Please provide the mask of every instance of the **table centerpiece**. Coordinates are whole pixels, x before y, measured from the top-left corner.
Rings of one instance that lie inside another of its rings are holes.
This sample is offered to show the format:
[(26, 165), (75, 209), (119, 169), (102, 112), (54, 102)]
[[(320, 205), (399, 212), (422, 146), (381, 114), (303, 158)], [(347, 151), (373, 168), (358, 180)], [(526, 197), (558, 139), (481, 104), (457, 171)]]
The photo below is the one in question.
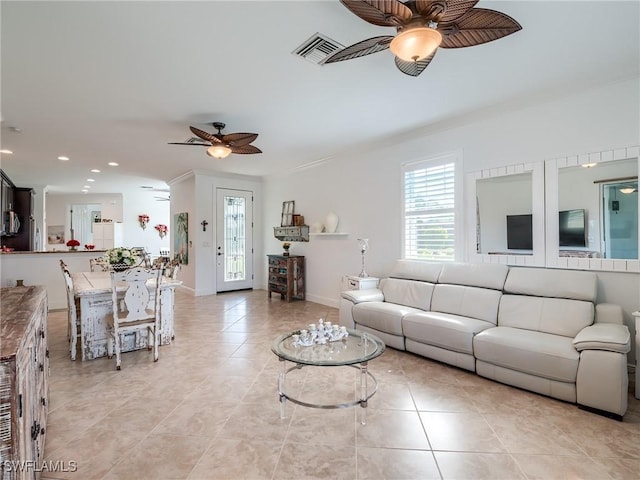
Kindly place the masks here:
[(103, 259), (108, 263), (117, 271), (121, 271), (136, 265), (139, 261), (136, 249), (121, 247), (109, 249), (105, 252)]

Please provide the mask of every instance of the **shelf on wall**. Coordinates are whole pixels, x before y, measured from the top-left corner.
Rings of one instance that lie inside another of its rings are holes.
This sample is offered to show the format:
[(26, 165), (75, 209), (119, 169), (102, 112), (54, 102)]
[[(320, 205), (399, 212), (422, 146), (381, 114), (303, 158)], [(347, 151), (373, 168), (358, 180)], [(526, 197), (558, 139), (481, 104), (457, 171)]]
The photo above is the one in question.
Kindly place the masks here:
[(349, 235), (348, 233), (340, 232), (329, 233), (327, 232), (322, 232), (320, 233), (309, 233), (310, 236), (345, 236)]

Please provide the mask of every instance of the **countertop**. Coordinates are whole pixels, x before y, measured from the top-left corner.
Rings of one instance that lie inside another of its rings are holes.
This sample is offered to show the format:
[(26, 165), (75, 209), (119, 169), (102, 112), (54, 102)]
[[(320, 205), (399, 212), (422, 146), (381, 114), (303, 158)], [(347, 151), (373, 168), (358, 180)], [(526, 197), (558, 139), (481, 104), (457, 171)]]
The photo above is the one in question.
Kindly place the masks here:
[(47, 294), (45, 287), (41, 286), (27, 286), (23, 287), (0, 288), (0, 302), (2, 305), (2, 311), (0, 315), (0, 337), (2, 340), (0, 343), (0, 359), (5, 360), (14, 356), (20, 347), (20, 343), (24, 340), (25, 331), (28, 327), (41, 302), (45, 301)]
[(107, 251), (105, 250), (86, 250), (82, 249), (73, 251), (66, 249), (55, 250), (41, 251), (17, 251), (7, 252), (1, 251), (0, 253), (9, 255), (16, 254), (54, 254), (58, 255), (62, 253), (70, 253), (74, 254), (79, 253), (99, 253), (101, 254)]

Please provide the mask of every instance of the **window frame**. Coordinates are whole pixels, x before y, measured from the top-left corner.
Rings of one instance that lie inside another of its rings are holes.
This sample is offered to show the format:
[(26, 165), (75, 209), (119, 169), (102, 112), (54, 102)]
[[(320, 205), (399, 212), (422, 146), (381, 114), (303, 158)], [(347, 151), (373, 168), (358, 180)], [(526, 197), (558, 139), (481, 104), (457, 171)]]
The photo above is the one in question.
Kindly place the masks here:
[(403, 163), (401, 167), (402, 188), (401, 189), (401, 216), (402, 220), (401, 233), (401, 259), (407, 259), (407, 254), (406, 247), (407, 241), (406, 237), (407, 233), (406, 228), (407, 219), (406, 204), (406, 173), (410, 171), (436, 167), (441, 165), (454, 164), (454, 255), (452, 260), (420, 259), (411, 258), (411, 260), (422, 261), (451, 261), (456, 262), (463, 261), (465, 254), (464, 250), (465, 244), (464, 217), (465, 219), (464, 204), (463, 165), (462, 150), (445, 153), (436, 156), (428, 157)]

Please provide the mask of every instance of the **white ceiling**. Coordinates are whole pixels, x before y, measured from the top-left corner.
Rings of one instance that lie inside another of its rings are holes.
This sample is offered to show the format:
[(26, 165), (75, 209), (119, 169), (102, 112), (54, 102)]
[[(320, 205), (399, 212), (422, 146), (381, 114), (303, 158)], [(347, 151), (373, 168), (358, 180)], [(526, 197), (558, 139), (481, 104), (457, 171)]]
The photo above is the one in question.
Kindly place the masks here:
[[(317, 31), (347, 46), (372, 36), (393, 34), (393, 29), (373, 26), (361, 20), (336, 1), (245, 1), (45, 2), (1, 0), (1, 147), (12, 150), (14, 155), (2, 155), (2, 168), (18, 186), (50, 185), (53, 192), (79, 192), (91, 175), (96, 179), (90, 192), (119, 192), (128, 185), (159, 185), (191, 170), (232, 173), (262, 176), (280, 172), (352, 149), (360, 149), (398, 137), (421, 134), (435, 126), (486, 109), (519, 107), (557, 95), (640, 76), (640, 1), (480, 1), (478, 6), (502, 11), (517, 20), (524, 28), (518, 33), (484, 45), (460, 49), (441, 49), (420, 77), (408, 77), (396, 69), (389, 51), (321, 67), (292, 55), (293, 50)], [(189, 124), (201, 127), (214, 120), (227, 123), (224, 133), (241, 132), (260, 133), (254, 144), (265, 152), (258, 155), (233, 155), (221, 161), (206, 156), (204, 148), (166, 144), (190, 138)], [(56, 159), (60, 154), (72, 158), (68, 163)], [(120, 167), (106, 167), (108, 161), (117, 161)], [(102, 169), (100, 174), (89, 174), (91, 168)]]

